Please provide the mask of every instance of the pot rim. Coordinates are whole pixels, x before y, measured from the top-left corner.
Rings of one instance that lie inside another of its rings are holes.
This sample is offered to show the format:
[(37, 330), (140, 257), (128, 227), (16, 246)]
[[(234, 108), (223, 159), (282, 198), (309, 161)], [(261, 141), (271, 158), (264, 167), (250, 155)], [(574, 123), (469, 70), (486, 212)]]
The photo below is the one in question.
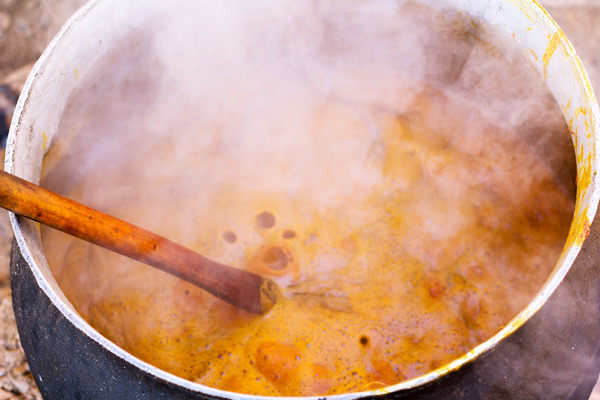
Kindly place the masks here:
[[(600, 196), (600, 186), (593, 173), (587, 184), (586, 190), (590, 190), (586, 207), (582, 212), (584, 219), (578, 223), (574, 218), (569, 236), (579, 240), (567, 244), (551, 275), (530, 303), (502, 329), (489, 339), (447, 364), (425, 374), (384, 388), (360, 392), (320, 396), (276, 397), (284, 399), (329, 399), (336, 400), (377, 396), (400, 391), (417, 388), (432, 382), (466, 365), (490, 351), (500, 342), (512, 334), (541, 309), (562, 281), (574, 262), (589, 231), (589, 225), (595, 216)], [(49, 281), (40, 271), (26, 237), (31, 232), (24, 228), (20, 217), (10, 212), (11, 224), (21, 253), (32, 271), (39, 286), (55, 307), (76, 327), (101, 346), (118, 357), (145, 372), (158, 378), (195, 392), (201, 392), (215, 397), (231, 399), (269, 399), (274, 397), (242, 394), (217, 389), (187, 380), (162, 370), (130, 354), (103, 336), (78, 314), (70, 303), (64, 301), (57, 293), (57, 285)], [(18, 132), (24, 129), (22, 119), (30, 104), (30, 98), (37, 82), (36, 78), (45, 68), (50, 61), (55, 48), (71, 30), (74, 25), (80, 23), (102, 1), (91, 0), (71, 17), (51, 42), (31, 71), (15, 109), (7, 144), (5, 171), (15, 174), (15, 150)], [(593, 143), (596, 149), (600, 148), (600, 124), (596, 117), (600, 115), (600, 111), (587, 74), (568, 39), (561, 34), (559, 40), (565, 51), (566, 57), (575, 61), (573, 69), (577, 75), (578, 82), (583, 83), (583, 91), (588, 104), (591, 123), (589, 130), (594, 134)], [(562, 32), (556, 23), (536, 0), (509, 0), (506, 2), (515, 4), (523, 12), (543, 19), (542, 23), (556, 32)], [(593, 172), (600, 164), (599, 159), (595, 150), (587, 161), (593, 163)], [(583, 208), (583, 193), (578, 183), (577, 208)], [(549, 65), (544, 52), (544, 76)], [(581, 164), (584, 160), (578, 158), (578, 181)]]

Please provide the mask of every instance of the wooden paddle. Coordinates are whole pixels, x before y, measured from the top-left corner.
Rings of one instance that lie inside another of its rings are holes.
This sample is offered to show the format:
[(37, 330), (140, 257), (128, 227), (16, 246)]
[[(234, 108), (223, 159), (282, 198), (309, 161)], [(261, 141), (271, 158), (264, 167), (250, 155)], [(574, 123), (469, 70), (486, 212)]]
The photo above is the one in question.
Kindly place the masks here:
[(151, 266), (194, 284), (223, 300), (237, 307), (256, 314), (265, 314), (273, 307), (281, 293), (276, 283), (271, 280), (244, 270), (234, 268), (211, 260), (163, 237), (59, 195), (8, 173), (0, 170), (0, 207), (66, 233)]

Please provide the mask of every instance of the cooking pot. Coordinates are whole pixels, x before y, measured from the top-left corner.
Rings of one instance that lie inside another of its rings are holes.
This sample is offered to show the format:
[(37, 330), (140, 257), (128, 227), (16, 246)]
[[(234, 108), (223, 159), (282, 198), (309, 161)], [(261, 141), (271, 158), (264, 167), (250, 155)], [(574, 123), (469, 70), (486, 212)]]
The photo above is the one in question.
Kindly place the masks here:
[[(598, 162), (599, 109), (586, 73), (574, 50), (558, 26), (538, 4), (529, 0), (420, 0), (422, 4), (442, 13), (457, 12), (492, 25), (504, 41), (517, 48), (544, 80), (561, 109), (572, 135), (577, 164), (577, 202), (571, 229), (563, 251), (551, 275), (532, 301), (496, 335), (450, 363), (422, 376), (382, 389), (327, 397), (336, 398), (425, 398), (429, 399), (488, 398), (586, 398), (599, 374), (596, 356), (600, 340), (600, 287), (595, 259), (600, 256), (600, 224), (595, 219), (600, 193), (596, 177)], [(129, 354), (101, 335), (80, 316), (64, 295), (51, 272), (42, 247), (40, 231), (36, 223), (15, 215), (10, 215), (15, 237), (11, 261), (11, 277), (14, 308), (22, 344), (35, 379), (44, 398), (224, 398), (235, 399), (256, 397), (216, 390), (169, 374)], [(109, 68), (112, 64), (133, 62), (144, 48), (139, 36), (144, 34), (144, 23), (177, 4), (177, 0), (139, 1), (102, 0), (90, 2), (69, 20), (36, 64), (19, 100), (9, 135), (5, 168), (9, 172), (36, 183), (40, 181), (42, 161), (56, 134), (65, 105), (77, 94), (82, 82), (92, 79), (99, 68)], [(102, 90), (102, 82), (98, 82), (95, 90)]]

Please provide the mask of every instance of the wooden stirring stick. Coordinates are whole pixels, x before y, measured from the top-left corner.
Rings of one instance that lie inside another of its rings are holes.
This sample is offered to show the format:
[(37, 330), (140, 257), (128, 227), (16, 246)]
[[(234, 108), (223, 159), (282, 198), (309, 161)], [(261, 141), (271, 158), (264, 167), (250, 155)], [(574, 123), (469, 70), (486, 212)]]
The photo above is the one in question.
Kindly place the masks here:
[(209, 259), (163, 237), (88, 207), (0, 170), (0, 206), (15, 213), (102, 247), (159, 269), (196, 285), (223, 300), (237, 307), (256, 314), (265, 314), (274, 306), (280, 294), (277, 284), (271, 280), (249, 272), (224, 265)]

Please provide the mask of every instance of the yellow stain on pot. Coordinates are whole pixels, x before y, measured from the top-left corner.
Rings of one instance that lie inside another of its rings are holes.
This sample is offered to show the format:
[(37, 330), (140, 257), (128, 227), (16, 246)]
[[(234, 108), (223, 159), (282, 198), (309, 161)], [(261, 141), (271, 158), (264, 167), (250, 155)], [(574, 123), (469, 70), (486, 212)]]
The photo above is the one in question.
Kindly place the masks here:
[(535, 60), (536, 61), (538, 61), (538, 57), (536, 53), (533, 49), (529, 49), (530, 52), (532, 56)]
[[(567, 57), (570, 61), (575, 60), (576, 64), (575, 70), (584, 70), (581, 60), (577, 57), (574, 49), (564, 33), (555, 22), (547, 11), (535, 0), (530, 1), (514, 0), (507, 0), (519, 8), (528, 19), (537, 24), (538, 24), (539, 18), (538, 14), (542, 13), (551, 22), (552, 22), (556, 30), (553, 34), (549, 34), (546, 38), (550, 39), (543, 56), (543, 70), (544, 78), (547, 79), (548, 66), (551, 59), (560, 44), (566, 54), (573, 56), (571, 57)], [(590, 82), (583, 82), (592, 94)], [(527, 27), (528, 31), (532, 29), (531, 27)], [(580, 76), (576, 75), (579, 81)]]
[(74, 75), (75, 79), (79, 79), (80, 75), (79, 77), (79, 72), (78, 68), (75, 68), (74, 73)]
[(48, 141), (48, 137), (44, 130), (42, 130), (43, 143), (42, 144), (44, 153), (45, 151), (46, 153)]
[(550, 60), (554, 54), (563, 36), (562, 31), (558, 30), (552, 36), (543, 56), (543, 71), (544, 79), (547, 79), (547, 71)]
[(563, 111), (565, 111), (565, 112), (571, 108), (571, 101), (570, 98), (564, 107)]
[(585, 240), (589, 236), (590, 232), (591, 222), (590, 222), (588, 217), (587, 216), (587, 212), (583, 213), (583, 219), (581, 225), (581, 231), (577, 237), (577, 239), (578, 239), (576, 244), (582, 245)]
[[(573, 219), (567, 241), (565, 249), (574, 246), (581, 247), (589, 235), (591, 223), (588, 216), (588, 207), (586, 207), (580, 212), (576, 213)], [(561, 256), (561, 258), (564, 254), (564, 250)]]
[[(545, 80), (547, 77), (549, 64), (557, 49), (560, 47), (566, 57), (562, 58), (571, 64), (571, 71), (586, 71), (581, 60), (576, 54), (576, 52), (572, 45), (564, 33), (547, 12), (537, 2), (533, 1), (538, 7), (537, 11), (543, 12), (553, 24), (556, 30), (553, 34), (548, 36), (549, 42), (543, 56), (543, 73)], [(589, 101), (595, 102), (595, 96), (590, 81), (580, 73), (576, 73), (573, 75), (577, 80), (580, 83), (586, 88), (586, 93), (589, 97)], [(521, 4), (518, 0), (515, 4)], [(586, 111), (584, 115), (587, 115), (587, 109)], [(521, 6), (520, 9), (525, 11)]]
[[(570, 245), (581, 246), (589, 234), (590, 228), (590, 221), (588, 215), (588, 206), (580, 210), (581, 207), (576, 207), (576, 212), (571, 227), (567, 242)], [(586, 192), (592, 185), (592, 159), (590, 155), (585, 158), (583, 145), (581, 145), (580, 150), (577, 154), (577, 162), (578, 166), (577, 177), (577, 192), (578, 202), (585, 197)]]
[[(575, 133), (575, 144), (577, 147), (577, 140), (579, 132), (577, 128), (574, 123), (579, 121), (583, 118), (583, 124), (585, 128), (585, 133), (588, 139), (591, 137), (590, 125), (591, 126), (588, 115), (588, 107), (577, 107), (574, 111), (568, 125), (570, 131)], [(580, 160), (583, 161), (583, 155), (581, 155)]]
[(588, 110), (587, 107), (577, 107), (574, 112), (575, 112), (575, 116), (576, 118), (581, 115), (585, 116), (588, 114)]

